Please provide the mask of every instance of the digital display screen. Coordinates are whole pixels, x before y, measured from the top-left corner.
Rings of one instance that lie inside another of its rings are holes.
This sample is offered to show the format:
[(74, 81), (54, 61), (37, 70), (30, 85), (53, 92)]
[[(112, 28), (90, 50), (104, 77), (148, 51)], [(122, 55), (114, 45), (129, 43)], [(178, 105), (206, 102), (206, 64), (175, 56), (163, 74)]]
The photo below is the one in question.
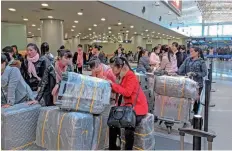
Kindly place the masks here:
[(169, 5), (170, 5), (176, 9), (177, 11), (181, 12), (182, 10), (182, 0), (168, 0)]

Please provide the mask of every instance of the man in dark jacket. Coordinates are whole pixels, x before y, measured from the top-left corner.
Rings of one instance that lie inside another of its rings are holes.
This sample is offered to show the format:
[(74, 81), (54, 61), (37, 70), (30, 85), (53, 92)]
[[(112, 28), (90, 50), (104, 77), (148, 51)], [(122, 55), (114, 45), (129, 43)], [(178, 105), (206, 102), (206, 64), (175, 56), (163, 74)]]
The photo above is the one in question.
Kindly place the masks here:
[(186, 49), (185, 45), (181, 45), (179, 46), (179, 50), (176, 54), (177, 60), (177, 67), (179, 68), (187, 57)]

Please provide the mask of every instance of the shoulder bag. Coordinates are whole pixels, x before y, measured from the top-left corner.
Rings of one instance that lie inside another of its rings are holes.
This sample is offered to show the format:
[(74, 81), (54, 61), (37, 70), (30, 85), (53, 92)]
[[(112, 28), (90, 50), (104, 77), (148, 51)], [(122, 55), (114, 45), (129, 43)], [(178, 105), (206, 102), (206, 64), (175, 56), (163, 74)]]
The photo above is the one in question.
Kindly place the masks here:
[(140, 87), (141, 86), (139, 86), (135, 100), (133, 104), (131, 103), (126, 103), (125, 105), (127, 104), (131, 104), (131, 106), (115, 106), (111, 108), (109, 116), (107, 123), (109, 127), (126, 128), (135, 128), (136, 124), (136, 114), (133, 108), (136, 104), (138, 98)]

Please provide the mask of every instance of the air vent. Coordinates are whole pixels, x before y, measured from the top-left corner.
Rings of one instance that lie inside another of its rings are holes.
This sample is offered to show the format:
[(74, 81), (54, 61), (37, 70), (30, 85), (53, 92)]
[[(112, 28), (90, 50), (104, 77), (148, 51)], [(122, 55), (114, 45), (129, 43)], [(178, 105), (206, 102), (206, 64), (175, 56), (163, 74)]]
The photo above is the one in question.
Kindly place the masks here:
[(48, 8), (40, 8), (41, 10), (46, 11), (52, 11), (54, 9)]

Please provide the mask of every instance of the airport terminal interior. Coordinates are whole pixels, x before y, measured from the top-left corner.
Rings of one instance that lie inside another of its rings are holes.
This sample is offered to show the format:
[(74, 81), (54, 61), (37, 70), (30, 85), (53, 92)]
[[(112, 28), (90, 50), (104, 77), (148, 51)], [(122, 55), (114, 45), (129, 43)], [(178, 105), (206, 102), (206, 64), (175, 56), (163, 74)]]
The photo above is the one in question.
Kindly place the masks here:
[(1, 5), (1, 150), (8, 150), (232, 150), (232, 117), (232, 61), (232, 0), (180, 0), (118, 1), (114, 0), (86, 1), (10, 1), (2, 0)]

